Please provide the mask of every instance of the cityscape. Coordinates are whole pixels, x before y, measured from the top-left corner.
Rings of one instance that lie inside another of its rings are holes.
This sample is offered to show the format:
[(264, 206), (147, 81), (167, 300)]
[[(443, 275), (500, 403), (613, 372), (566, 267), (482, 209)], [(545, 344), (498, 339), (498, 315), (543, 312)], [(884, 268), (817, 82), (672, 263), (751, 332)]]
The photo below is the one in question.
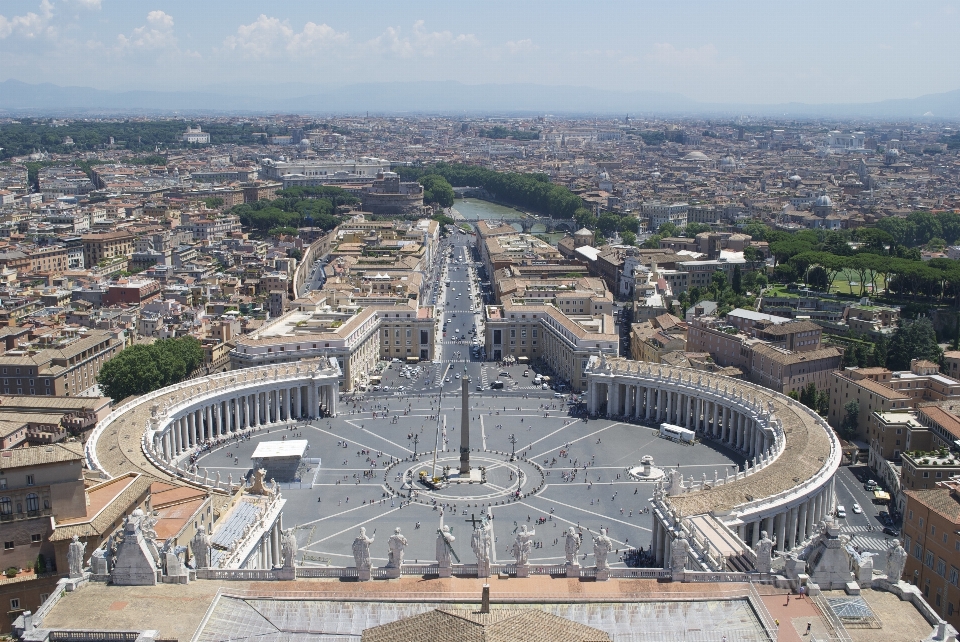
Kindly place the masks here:
[[(954, 65), (960, 6), (886, 3), (759, 8), (749, 3), (544, 3), (452, 6), (425, 0), (371, 12), (356, 7), (242, 2), (123, 4), (111, 0), (13, 0), (0, 6), (0, 537), (0, 639), (34, 642), (291, 640), (393, 642), (443, 639), (653, 642), (956, 642), (960, 625), (960, 74)], [(835, 25), (870, 11), (870, 43), (813, 32), (832, 11)]]

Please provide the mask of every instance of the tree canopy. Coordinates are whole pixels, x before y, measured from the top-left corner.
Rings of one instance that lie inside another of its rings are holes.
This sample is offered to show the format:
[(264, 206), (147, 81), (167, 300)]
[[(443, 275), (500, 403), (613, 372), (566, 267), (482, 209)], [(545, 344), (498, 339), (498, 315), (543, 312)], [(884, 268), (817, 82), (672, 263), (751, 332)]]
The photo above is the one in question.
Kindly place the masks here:
[(454, 203), (455, 194), (453, 189), (449, 182), (442, 176), (438, 174), (428, 174), (419, 178), (418, 182), (424, 187), (423, 201), (428, 204), (435, 203), (443, 207), (451, 207)]
[(925, 359), (938, 364), (942, 359), (942, 351), (937, 342), (935, 331), (931, 322), (926, 316), (913, 321), (906, 321), (901, 319), (897, 329), (889, 342), (887, 358), (887, 367), (892, 370), (910, 370), (911, 359)]
[(398, 171), (404, 180), (419, 180), (424, 176), (433, 174), (441, 176), (452, 186), (461, 187), (467, 186), (480, 187), (494, 195), (496, 199), (515, 205), (555, 218), (566, 219), (573, 218), (578, 209), (584, 207), (581, 199), (565, 187), (552, 183), (545, 174), (506, 172), (499, 172), (472, 165), (440, 162), (434, 165), (422, 167), (401, 167)]
[(277, 192), (279, 198), (271, 201), (261, 201), (238, 205), (232, 208), (230, 212), (239, 216), (242, 225), (262, 235), (273, 234), (277, 230), (288, 228), (295, 230), (300, 227), (317, 227), (327, 230), (333, 229), (343, 218), (337, 215), (337, 207), (358, 203), (357, 199), (340, 188), (334, 187), (298, 187)]
[(184, 379), (203, 362), (203, 350), (199, 341), (193, 337), (187, 336), (174, 339), (159, 340), (149, 345), (135, 345), (125, 349), (104, 364), (99, 373), (97, 379), (103, 394), (117, 401), (133, 395), (142, 395), (165, 386), (174, 384)]

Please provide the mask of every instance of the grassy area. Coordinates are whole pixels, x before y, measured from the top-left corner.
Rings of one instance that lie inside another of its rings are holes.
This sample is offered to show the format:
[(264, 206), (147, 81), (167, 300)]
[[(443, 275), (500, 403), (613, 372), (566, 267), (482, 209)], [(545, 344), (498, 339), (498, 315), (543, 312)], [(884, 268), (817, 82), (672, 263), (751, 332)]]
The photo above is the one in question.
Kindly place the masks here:
[[(831, 291), (841, 294), (848, 294), (859, 295), (860, 291), (859, 278), (859, 274), (854, 270), (846, 268), (838, 274), (836, 281), (835, 279)], [(881, 291), (884, 286), (883, 278), (877, 274), (874, 281), (872, 292), (868, 284), (866, 291), (867, 294), (874, 294)]]

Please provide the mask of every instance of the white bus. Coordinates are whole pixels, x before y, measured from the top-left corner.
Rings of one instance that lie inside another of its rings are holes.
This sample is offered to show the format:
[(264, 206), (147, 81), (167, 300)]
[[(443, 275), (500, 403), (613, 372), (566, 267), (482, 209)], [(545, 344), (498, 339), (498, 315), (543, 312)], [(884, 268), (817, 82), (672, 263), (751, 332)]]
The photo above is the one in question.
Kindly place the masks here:
[(682, 427), (665, 423), (660, 424), (660, 437), (667, 438), (678, 442), (689, 443), (693, 443), (695, 439), (695, 432)]

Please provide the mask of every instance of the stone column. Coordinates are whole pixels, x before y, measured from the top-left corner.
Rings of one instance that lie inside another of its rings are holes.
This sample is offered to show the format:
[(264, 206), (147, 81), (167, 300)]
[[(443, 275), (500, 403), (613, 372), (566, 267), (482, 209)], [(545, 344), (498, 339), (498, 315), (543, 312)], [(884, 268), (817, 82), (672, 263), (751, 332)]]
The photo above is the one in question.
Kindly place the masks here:
[(761, 522), (762, 521), (758, 519), (752, 523), (752, 536), (751, 545), (756, 545), (756, 543), (760, 541)]
[(719, 405), (717, 401), (712, 401), (713, 419), (711, 432), (714, 437), (718, 438), (720, 434), (719, 425)]
[(807, 539), (808, 527), (808, 503), (810, 502), (806, 501), (800, 505), (798, 515), (798, 545)]
[(646, 387), (646, 399), (645, 418), (648, 422), (651, 417), (651, 413), (653, 406), (653, 397), (654, 389), (650, 387)]
[(797, 535), (798, 521), (799, 507), (795, 506), (790, 509), (789, 514), (787, 528), (787, 542), (788, 546), (787, 550), (793, 549), (797, 543)]
[(788, 511), (780, 513), (777, 517), (777, 547), (779, 551), (787, 551), (787, 523)]

